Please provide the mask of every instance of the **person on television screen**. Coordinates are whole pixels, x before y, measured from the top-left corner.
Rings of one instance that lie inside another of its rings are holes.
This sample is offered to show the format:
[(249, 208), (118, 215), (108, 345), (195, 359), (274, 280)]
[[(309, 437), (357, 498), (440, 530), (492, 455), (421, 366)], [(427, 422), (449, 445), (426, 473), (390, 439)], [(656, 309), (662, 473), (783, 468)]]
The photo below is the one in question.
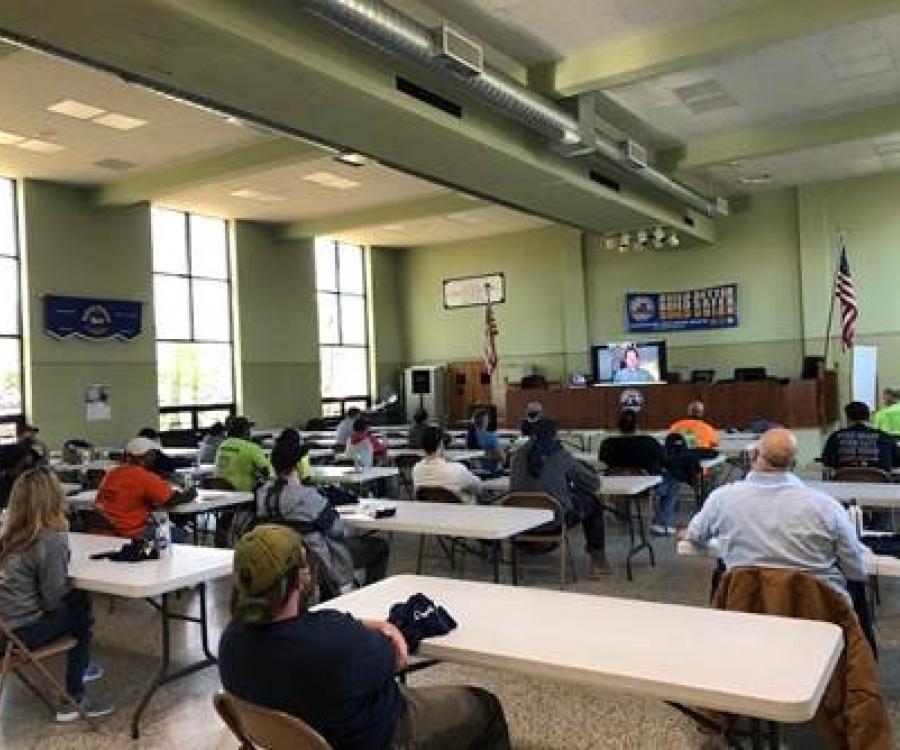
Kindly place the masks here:
[(613, 382), (618, 383), (646, 383), (655, 382), (655, 379), (651, 372), (644, 368), (640, 367), (640, 354), (636, 346), (627, 346), (618, 369), (613, 373)]

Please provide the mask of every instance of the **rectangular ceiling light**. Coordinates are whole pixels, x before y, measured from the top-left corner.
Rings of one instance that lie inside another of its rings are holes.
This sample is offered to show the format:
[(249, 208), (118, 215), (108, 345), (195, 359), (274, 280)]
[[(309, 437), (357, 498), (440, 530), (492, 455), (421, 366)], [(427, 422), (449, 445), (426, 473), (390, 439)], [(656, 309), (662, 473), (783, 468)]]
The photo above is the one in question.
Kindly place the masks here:
[(342, 190), (346, 190), (360, 187), (361, 183), (351, 180), (326, 172), (317, 172), (305, 176), (301, 179), (325, 187)]
[(64, 146), (54, 143), (37, 139), (29, 139), (16, 144), (18, 148), (42, 154), (51, 154), (63, 150)]
[(468, 225), (472, 225), (482, 223), (482, 218), (476, 213), (468, 211), (463, 211), (444, 215), (444, 220), (457, 224)]
[(242, 189), (230, 192), (230, 194), (233, 197), (268, 203), (279, 202), (286, 199), (282, 196), (276, 195), (250, 189)]
[(113, 112), (111, 112), (92, 120), (93, 122), (114, 129), (122, 131), (129, 131), (138, 128), (148, 123), (144, 120)]
[(89, 120), (104, 114), (105, 110), (100, 108), (77, 101), (77, 100), (68, 99), (56, 103), (47, 107), (47, 110), (55, 113), (81, 120)]
[(15, 145), (24, 141), (25, 137), (17, 134), (5, 131), (0, 131), (0, 145)]

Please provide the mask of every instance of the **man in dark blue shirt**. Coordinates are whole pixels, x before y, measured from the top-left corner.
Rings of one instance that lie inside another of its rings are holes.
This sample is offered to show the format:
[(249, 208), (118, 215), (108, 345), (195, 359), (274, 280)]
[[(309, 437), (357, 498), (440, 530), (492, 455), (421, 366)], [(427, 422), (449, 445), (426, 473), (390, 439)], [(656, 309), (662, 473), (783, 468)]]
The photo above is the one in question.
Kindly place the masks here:
[(831, 434), (826, 442), (822, 457), (823, 464), (827, 467), (835, 469), (845, 467), (875, 467), (890, 472), (897, 463), (898, 450), (894, 439), (887, 433), (869, 426), (870, 410), (864, 402), (853, 401), (845, 406), (845, 414), (848, 426)]
[(307, 610), (314, 584), (301, 536), (285, 526), (261, 525), (244, 536), (235, 546), (232, 621), (222, 635), (219, 651), (220, 676), (226, 689), (243, 700), (298, 716), (323, 735), (336, 750), (410, 750), (427, 747), (431, 750), (509, 750), (508, 733), (501, 706), (493, 695), (480, 689), (461, 687), (406, 689), (396, 684), (395, 673), (407, 666), (408, 648), (401, 632), (388, 621), (360, 620), (334, 610)]

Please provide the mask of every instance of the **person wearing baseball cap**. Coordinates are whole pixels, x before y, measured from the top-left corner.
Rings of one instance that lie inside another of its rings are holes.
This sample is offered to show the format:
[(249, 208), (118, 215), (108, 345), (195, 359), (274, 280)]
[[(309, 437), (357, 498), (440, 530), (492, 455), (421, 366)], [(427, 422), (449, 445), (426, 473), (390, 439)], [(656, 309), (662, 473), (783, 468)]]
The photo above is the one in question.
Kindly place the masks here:
[(468, 750), (509, 750), (509, 738), (503, 711), (495, 696), (481, 688), (457, 687), (404, 688), (397, 683), (395, 675), (407, 666), (409, 649), (402, 633), (391, 623), (380, 620), (359, 620), (333, 609), (308, 610), (315, 586), (311, 560), (298, 532), (285, 526), (262, 524), (243, 536), (235, 546), (231, 621), (221, 636), (218, 657), (223, 687), (242, 700), (299, 717), (324, 736), (334, 750)]
[(226, 438), (219, 446), (215, 456), (216, 477), (226, 480), (238, 491), (249, 492), (257, 485), (259, 478), (271, 475), (273, 469), (263, 448), (251, 441), (251, 429), (254, 423), (242, 416), (231, 416), (225, 421)]
[[(123, 464), (113, 468), (106, 473), (98, 489), (95, 506), (104, 516), (119, 536), (130, 538), (141, 538), (149, 534), (151, 513), (156, 509), (173, 504), (190, 501), (196, 497), (196, 489), (179, 491), (151, 470), (160, 445), (146, 437), (137, 437), (130, 440), (125, 447)], [(179, 527), (173, 527), (173, 534), (177, 534)]]

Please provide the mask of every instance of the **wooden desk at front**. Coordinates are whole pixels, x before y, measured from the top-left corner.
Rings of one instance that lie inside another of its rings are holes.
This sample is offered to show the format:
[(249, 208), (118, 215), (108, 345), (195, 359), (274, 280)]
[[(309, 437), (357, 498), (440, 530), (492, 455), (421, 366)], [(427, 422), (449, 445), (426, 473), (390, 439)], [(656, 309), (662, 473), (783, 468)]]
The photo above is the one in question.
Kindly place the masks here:
[(829, 372), (821, 379), (775, 380), (708, 384), (694, 383), (665, 384), (646, 386), (611, 386), (576, 388), (521, 389), (513, 386), (507, 390), (506, 411), (509, 424), (518, 423), (529, 401), (540, 401), (543, 405), (544, 414), (558, 421), (560, 427), (569, 429), (586, 428), (615, 429), (620, 409), (620, 397), (624, 390), (639, 390), (644, 399), (640, 422), (641, 430), (664, 429), (675, 420), (684, 416), (687, 405), (697, 398), (705, 403), (707, 420), (716, 425), (742, 427), (761, 417), (795, 428), (815, 428), (822, 427), (838, 419), (837, 381), (835, 372)]

